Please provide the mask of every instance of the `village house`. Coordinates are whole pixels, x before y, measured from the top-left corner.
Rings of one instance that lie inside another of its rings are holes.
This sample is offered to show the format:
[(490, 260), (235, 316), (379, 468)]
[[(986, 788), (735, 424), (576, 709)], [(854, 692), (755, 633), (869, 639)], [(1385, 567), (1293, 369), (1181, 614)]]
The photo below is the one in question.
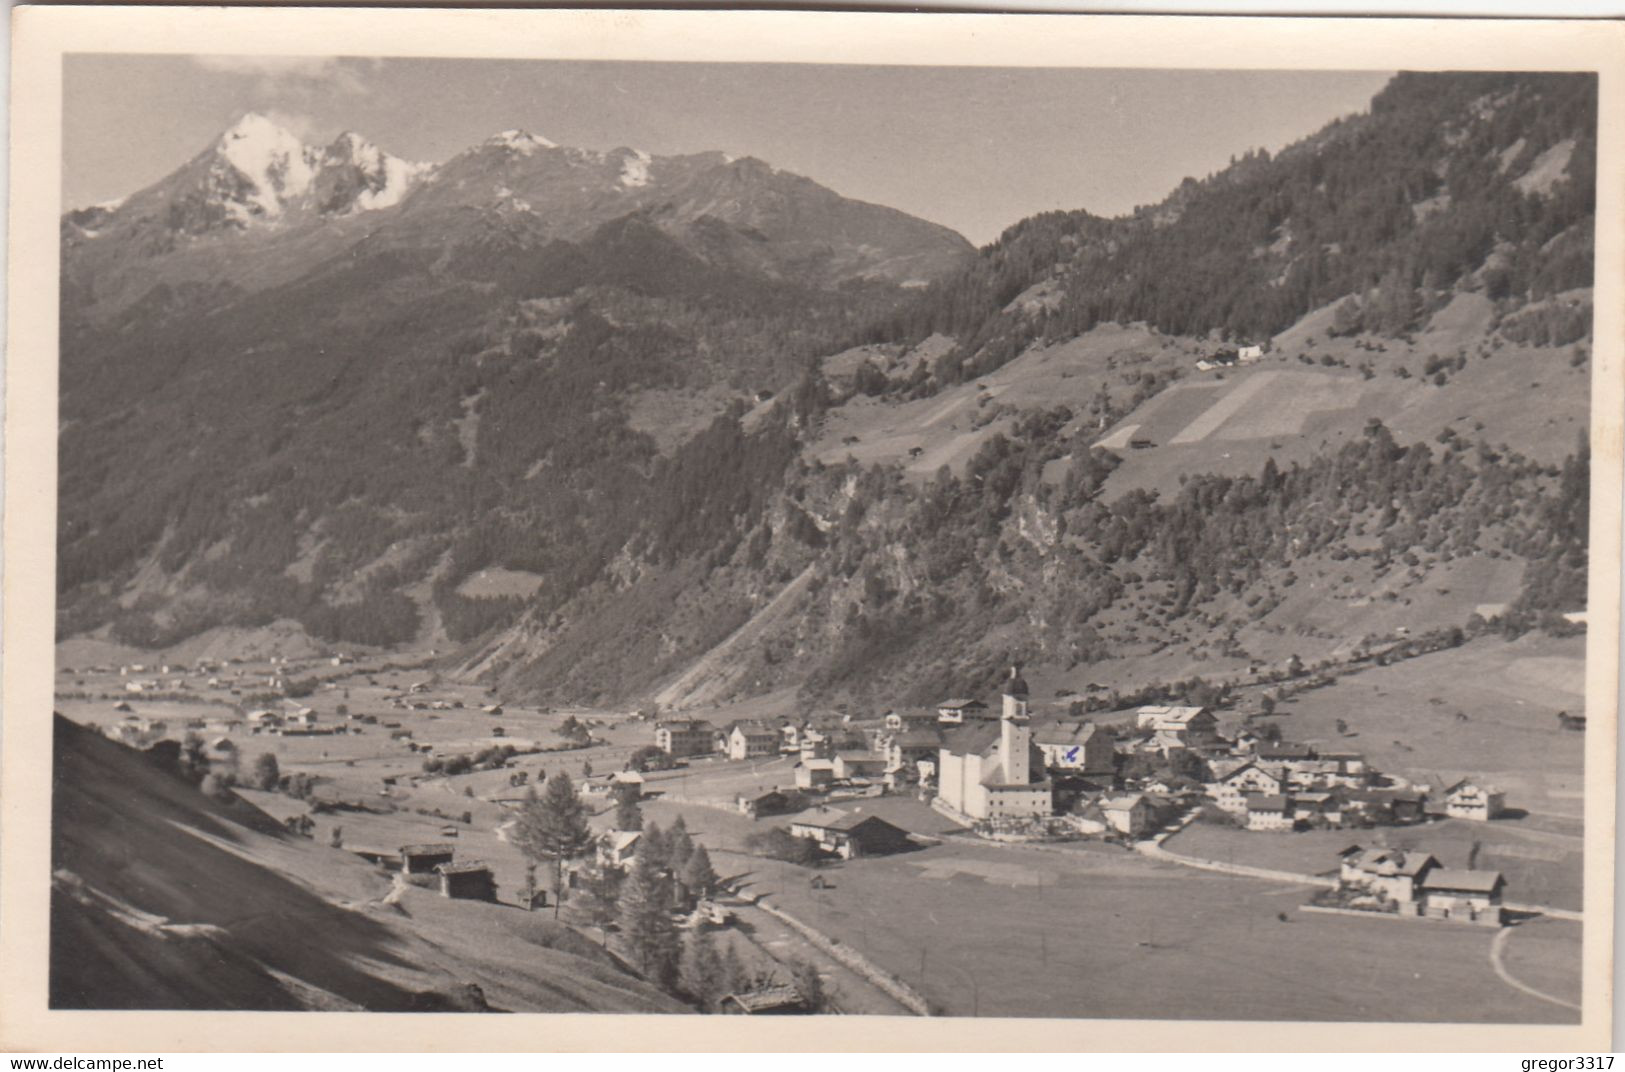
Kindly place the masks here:
[(1240, 815), (1246, 813), (1248, 797), (1255, 795), (1280, 795), (1285, 788), (1285, 778), (1250, 760), (1209, 786), (1208, 790), (1217, 805), (1225, 811)]
[(1340, 825), (1342, 820), (1342, 807), (1341, 802), (1336, 794), (1324, 791), (1296, 793), (1291, 797), (1293, 819), (1299, 823), (1307, 823), (1320, 822), (1331, 825)]
[(1353, 844), (1340, 853), (1339, 878), (1342, 885), (1364, 888), (1395, 902), (1410, 903), (1416, 900), (1417, 882), (1429, 871), (1438, 867), (1438, 862), (1431, 854), (1383, 848), (1366, 849)]
[(787, 722), (780, 726), (780, 751), (784, 753), (799, 753), (801, 735), (804, 728), (793, 722)]
[(764, 816), (782, 814), (792, 810), (792, 803), (789, 797), (777, 790), (770, 790), (766, 792), (739, 794), (736, 798), (736, 806), (741, 813), (753, 819)]
[(1506, 882), (1499, 872), (1435, 868), (1427, 871), (1418, 882), (1418, 914), (1431, 918), (1448, 919), (1499, 927), (1503, 921), (1502, 896)]
[(490, 866), (478, 861), (442, 864), (436, 869), (440, 879), (440, 892), (445, 898), (481, 900), (493, 902), (497, 900), (495, 881)]
[(1151, 804), (1143, 794), (1131, 794), (1101, 800), (1099, 807), (1109, 828), (1138, 839), (1152, 825), (1153, 817)]
[(1237, 352), (1237, 360), (1243, 364), (1249, 364), (1261, 360), (1264, 354), (1264, 346), (1257, 344), (1240, 346)]
[(912, 843), (906, 831), (878, 817), (857, 811), (846, 812), (827, 808), (822, 808), (793, 819), (790, 826), (792, 836), (808, 838), (816, 842), (821, 850), (846, 859), (862, 856), (878, 855), (906, 849)]
[(987, 705), (980, 700), (965, 698), (955, 698), (940, 702), (935, 711), (940, 723), (958, 725), (970, 720), (988, 718)]
[(1246, 805), (1246, 821), (1248, 831), (1291, 831), (1295, 826), (1292, 797), (1280, 795), (1255, 795), (1248, 797)]
[(1032, 741), (1027, 710), (1028, 686), (1014, 666), (1004, 689), (1002, 716), (997, 724), (982, 722), (962, 726), (950, 734), (939, 754), (939, 801), (953, 810), (972, 819), (1025, 819), (1050, 816), (1054, 813), (1054, 789), (1047, 777), (1043, 754)]
[(608, 831), (598, 840), (597, 853), (601, 866), (620, 867), (628, 865), (634, 857), (641, 833), (637, 831)]
[(1205, 749), (1215, 747), (1219, 742), (1216, 718), (1203, 707), (1148, 705), (1136, 709), (1136, 728), (1143, 733), (1150, 733), (1161, 751), (1165, 752), (1173, 748)]
[(883, 727), (893, 734), (913, 732), (923, 730), (934, 730), (941, 720), (938, 712), (916, 709), (901, 711), (888, 711), (883, 718)]
[(793, 985), (784, 984), (746, 992), (729, 994), (720, 999), (718, 1007), (722, 1013), (738, 1015), (796, 1015), (810, 1012), (803, 997)]
[(1500, 815), (1505, 809), (1504, 794), (1495, 788), (1482, 786), (1464, 779), (1445, 791), (1445, 810), (1448, 817), (1476, 821), (1488, 821)]
[(1092, 722), (1057, 721), (1038, 725), (1033, 728), (1032, 739), (1042, 754), (1045, 767), (1053, 772), (1109, 782), (1115, 771), (1115, 749), (1113, 740)]
[(799, 751), (803, 763), (814, 759), (825, 760), (832, 760), (835, 752), (834, 742), (829, 735), (815, 728), (809, 727), (802, 732), (799, 744)]
[(669, 720), (658, 722), (655, 728), (655, 746), (672, 757), (683, 757), (710, 753), (713, 749), (715, 729), (707, 720)]
[(780, 735), (776, 728), (764, 722), (756, 720), (742, 720), (734, 722), (728, 732), (727, 752), (729, 759), (736, 760), (775, 755), (779, 752)]
[(837, 780), (870, 779), (877, 779), (884, 776), (887, 762), (885, 756), (861, 751), (848, 750), (837, 753), (834, 759), (834, 773)]
[(442, 865), (453, 863), (455, 851), (453, 846), (445, 844), (416, 844), (402, 846), (399, 851), (401, 862), (401, 869), (407, 874), (429, 874)]
[(886, 771), (891, 772), (908, 767), (914, 767), (922, 760), (929, 760), (934, 764), (943, 743), (943, 737), (940, 731), (934, 728), (904, 730), (891, 737), (886, 746)]
[(801, 789), (817, 789), (828, 785), (835, 780), (835, 764), (833, 759), (802, 759), (794, 768), (795, 785)]

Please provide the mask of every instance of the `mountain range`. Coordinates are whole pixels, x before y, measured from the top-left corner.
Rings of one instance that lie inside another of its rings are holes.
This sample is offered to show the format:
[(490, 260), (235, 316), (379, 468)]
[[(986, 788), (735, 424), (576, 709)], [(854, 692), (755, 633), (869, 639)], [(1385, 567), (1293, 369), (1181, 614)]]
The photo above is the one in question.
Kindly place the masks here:
[[(554, 699), (690, 706), (789, 688), (814, 701), (912, 699), (982, 687), (988, 670), (1016, 656), (1070, 688), (1237, 672), (1262, 659), (1340, 657), (1362, 635), (1466, 621), (1462, 592), (1490, 592), (1531, 622), (1584, 598), (1583, 500), (1596, 124), (1594, 79), (1579, 75), (1402, 74), (1356, 115), (1271, 156), (1256, 151), (1124, 218), (1053, 212), (1018, 222), (982, 251), (938, 225), (853, 200), (755, 159), (576, 150), (511, 130), (435, 166), (406, 163), (349, 134), (316, 148), (250, 115), (170, 176), (122, 202), (64, 215), (58, 633), (160, 648), (221, 628), (296, 623), (317, 644), (434, 647), (446, 670)], [(1196, 363), (1242, 347), (1268, 352), (1264, 367), (1198, 373)], [(1340, 621), (1318, 619), (1336, 590), (1350, 593)]]

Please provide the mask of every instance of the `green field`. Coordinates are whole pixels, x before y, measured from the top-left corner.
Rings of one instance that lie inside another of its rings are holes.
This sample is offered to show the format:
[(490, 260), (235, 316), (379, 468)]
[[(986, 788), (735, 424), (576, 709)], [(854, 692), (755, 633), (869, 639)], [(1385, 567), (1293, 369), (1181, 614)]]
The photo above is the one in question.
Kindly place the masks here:
[[(1124, 853), (1067, 855), (955, 844), (890, 857), (853, 861), (824, 871), (833, 888), (813, 890), (803, 869), (757, 861), (746, 879), (748, 887), (851, 946), (913, 985), (949, 1014), (1194, 1019), (1573, 1023), (1577, 1014), (1510, 988), (1490, 971), (1488, 959), (1492, 932), (1424, 923), (1313, 916), (1295, 911), (1309, 891), (1158, 864)], [(1526, 943), (1515, 932), (1509, 943), (1522, 971), (1546, 981), (1578, 977), (1578, 927)]]

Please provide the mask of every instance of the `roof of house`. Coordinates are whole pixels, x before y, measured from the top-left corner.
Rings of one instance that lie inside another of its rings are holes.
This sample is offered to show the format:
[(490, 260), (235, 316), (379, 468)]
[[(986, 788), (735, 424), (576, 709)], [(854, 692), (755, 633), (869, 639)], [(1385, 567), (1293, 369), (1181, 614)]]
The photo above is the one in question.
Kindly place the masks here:
[(708, 721), (699, 719), (679, 719), (677, 720), (663, 720), (656, 723), (656, 728), (684, 732), (707, 731), (715, 729)]
[(842, 750), (837, 753), (837, 758), (846, 763), (884, 763), (886, 758), (864, 750)]
[(903, 832), (897, 827), (874, 815), (860, 812), (845, 812), (830, 808), (820, 808), (816, 810), (793, 818), (792, 823), (796, 825), (843, 832), (848, 832), (869, 823), (878, 823)]
[(1092, 739), (1099, 729), (1093, 722), (1054, 721), (1034, 726), (1032, 732), (1032, 740), (1040, 745), (1065, 746), (1082, 744)]
[(730, 724), (729, 733), (738, 732), (748, 737), (755, 736), (779, 736), (778, 728), (770, 724), (757, 720), (740, 720)]
[(1257, 754), (1260, 759), (1271, 760), (1309, 759), (1315, 758), (1315, 750), (1309, 745), (1290, 742), (1277, 742), (1273, 743), (1265, 742), (1258, 747)]
[(1100, 806), (1104, 810), (1126, 811), (1145, 802), (1145, 797), (1139, 793), (1100, 800)]
[(1350, 862), (1359, 870), (1369, 873), (1413, 877), (1428, 869), (1437, 865), (1437, 860), (1430, 854), (1419, 852), (1402, 852), (1398, 850), (1379, 848), (1371, 848), (1360, 853)]
[(460, 862), (441, 864), (435, 869), (442, 874), (452, 874), (482, 872), (490, 873), (491, 869), (489, 865), (481, 861), (464, 861)]
[(1466, 779), (1462, 779), (1445, 790), (1445, 796), (1453, 796), (1463, 792), (1476, 792), (1488, 795), (1499, 793), (1497, 788)]
[(1290, 804), (1287, 797), (1280, 795), (1268, 795), (1260, 794), (1248, 798), (1247, 805), (1249, 811), (1260, 812), (1284, 812)]
[(893, 742), (897, 746), (906, 748), (919, 747), (940, 747), (944, 741), (942, 735), (939, 731), (932, 729), (915, 729), (903, 732), (896, 737)]
[(833, 770), (834, 763), (833, 759), (821, 758), (801, 760), (796, 766), (812, 770)]
[(611, 831), (606, 835), (605, 839), (609, 847), (616, 852), (622, 851), (639, 840), (641, 836), (641, 831)]
[(1434, 868), (1420, 882), (1422, 889), (1486, 893), (1492, 893), (1505, 882), (1500, 872), (1492, 871), (1475, 871)]
[(954, 698), (938, 703), (938, 709), (957, 710), (987, 706), (983, 701), (969, 698)]
[(1184, 724), (1204, 713), (1206, 709), (1202, 707), (1157, 705), (1147, 705), (1138, 708), (1136, 714), (1141, 720), (1155, 718), (1159, 723), (1170, 724)]
[(424, 855), (453, 854), (455, 850), (454, 846), (441, 843), (420, 844), (404, 845), (400, 847), (400, 852), (403, 856), (410, 855)]
[(748, 1013), (756, 1013), (785, 1008), (798, 1008), (804, 1006), (804, 1000), (799, 992), (793, 985), (783, 984), (744, 993), (727, 994), (722, 1000), (735, 1002)]

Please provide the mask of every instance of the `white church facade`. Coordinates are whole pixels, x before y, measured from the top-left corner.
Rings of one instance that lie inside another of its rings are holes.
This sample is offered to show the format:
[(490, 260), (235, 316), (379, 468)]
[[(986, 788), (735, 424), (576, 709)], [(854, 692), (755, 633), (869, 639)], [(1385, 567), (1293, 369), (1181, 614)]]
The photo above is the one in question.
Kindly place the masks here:
[(1028, 687), (1014, 666), (1005, 685), (1001, 718), (997, 721), (966, 725), (950, 734), (939, 754), (938, 791), (942, 804), (963, 815), (976, 820), (1004, 820), (1048, 817), (1054, 813), (1054, 799), (1041, 750), (1032, 740), (1028, 710)]

